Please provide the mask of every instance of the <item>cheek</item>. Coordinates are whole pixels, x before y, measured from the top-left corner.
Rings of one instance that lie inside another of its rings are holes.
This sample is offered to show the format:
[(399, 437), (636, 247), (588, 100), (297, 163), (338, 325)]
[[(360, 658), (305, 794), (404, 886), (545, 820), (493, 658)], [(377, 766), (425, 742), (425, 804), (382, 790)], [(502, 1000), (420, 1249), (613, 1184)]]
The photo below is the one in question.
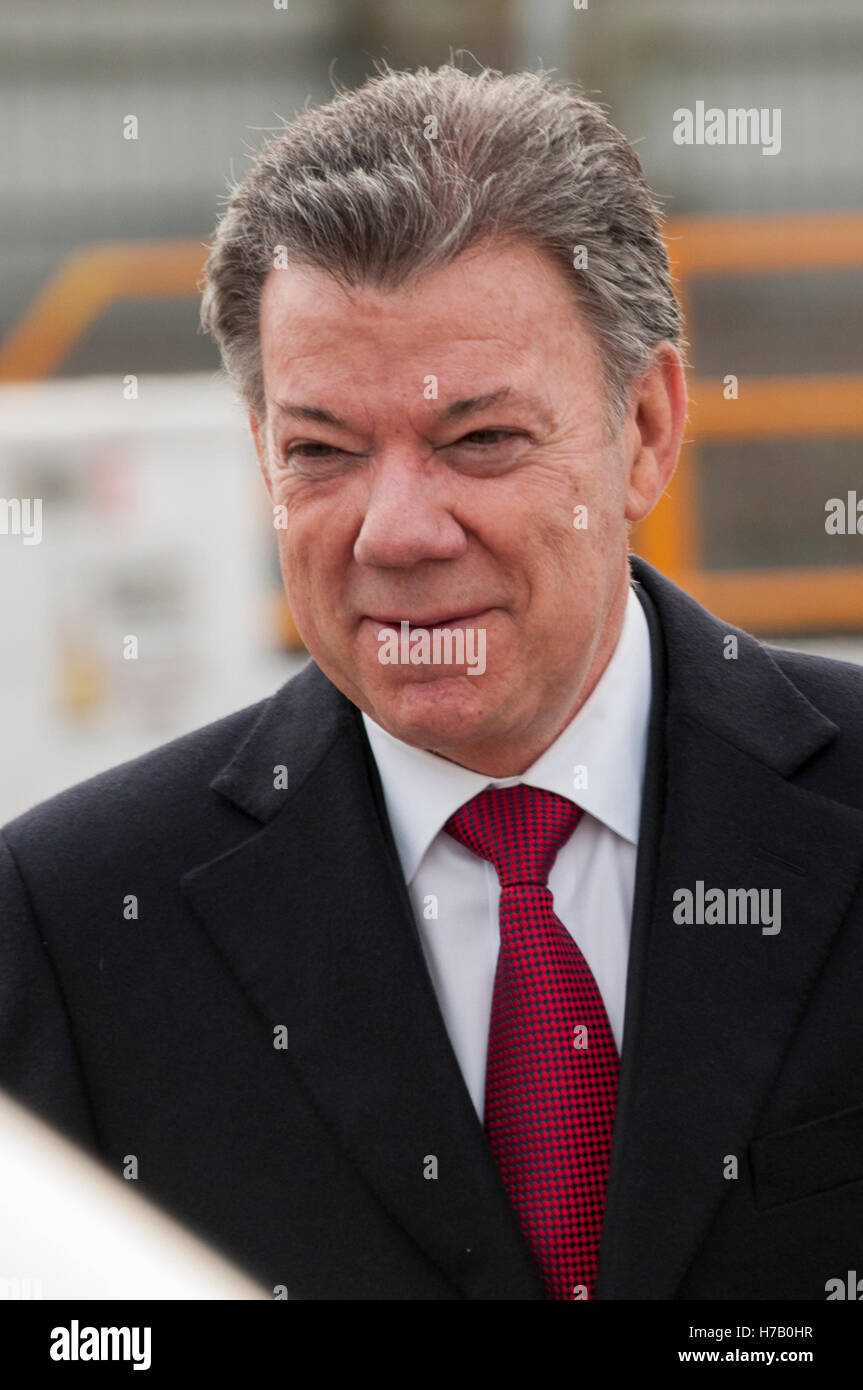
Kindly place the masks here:
[(346, 584), (352, 560), (354, 534), (347, 509), (332, 501), (295, 499), (287, 510), (287, 525), (277, 532), (280, 564), (288, 598), (299, 618), (304, 614), (321, 629), (338, 627), (345, 604)]
[(531, 550), (534, 558), (524, 569), (531, 599), (525, 618), (525, 639), (541, 648), (560, 639), (562, 633), (580, 633), (594, 622), (597, 607), (619, 570), (624, 539), (617, 545), (614, 533), (618, 525), (616, 515), (604, 497), (602, 505), (588, 505), (586, 513), (573, 514), (572, 506), (568, 506), (563, 521), (548, 519), (536, 529), (530, 547), (522, 552), (522, 560)]
[(295, 608), (310, 613), (323, 608), (321, 597), (324, 586), (321, 572), (324, 562), (321, 546), (312, 544), (312, 535), (297, 528), (290, 528), (281, 534), (279, 546), (280, 564), (288, 599)]

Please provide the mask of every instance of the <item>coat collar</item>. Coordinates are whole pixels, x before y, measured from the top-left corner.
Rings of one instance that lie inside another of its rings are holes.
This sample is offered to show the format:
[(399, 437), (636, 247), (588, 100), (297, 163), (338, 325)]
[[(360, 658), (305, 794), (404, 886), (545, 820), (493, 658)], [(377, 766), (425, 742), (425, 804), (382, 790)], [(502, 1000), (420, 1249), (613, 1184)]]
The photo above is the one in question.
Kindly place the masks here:
[(745, 631), (720, 621), (645, 561), (632, 556), (632, 576), (654, 603), (665, 644), (664, 678), (669, 718), (695, 721), (736, 748), (788, 778), (811, 756), (829, 743), (838, 731), (836, 725), (816, 708), (783, 673), (763, 645)]
[[(721, 623), (643, 561), (633, 559), (632, 570), (651, 625), (654, 695), (638, 864), (619, 1098), (597, 1288), (598, 1297), (672, 1298), (725, 1192), (723, 1156), (744, 1153), (799, 1014), (848, 903), (859, 864), (863, 815), (791, 784), (795, 770), (836, 735), (836, 726), (807, 700), (754, 638)], [(185, 875), (183, 890), (267, 1029), (287, 1023), (291, 1070), (388, 1211), (450, 1279), (456, 1295), (482, 1299), (542, 1299), (542, 1287), (494, 1166), (440, 1015), (389, 830), (376, 770), (356, 708), (310, 663), (267, 702), (247, 738), (212, 782), (213, 789), (258, 821), (259, 829), (232, 850)], [(717, 887), (780, 887), (783, 892), (783, 931), (773, 938), (752, 927), (681, 927), (672, 922), (672, 893), (699, 880)], [(424, 1181), (421, 1168), (429, 1154), (438, 1158), (438, 1181)], [(737, 659), (726, 659), (728, 635), (737, 638)], [(288, 769), (288, 790), (278, 787), (278, 766)]]

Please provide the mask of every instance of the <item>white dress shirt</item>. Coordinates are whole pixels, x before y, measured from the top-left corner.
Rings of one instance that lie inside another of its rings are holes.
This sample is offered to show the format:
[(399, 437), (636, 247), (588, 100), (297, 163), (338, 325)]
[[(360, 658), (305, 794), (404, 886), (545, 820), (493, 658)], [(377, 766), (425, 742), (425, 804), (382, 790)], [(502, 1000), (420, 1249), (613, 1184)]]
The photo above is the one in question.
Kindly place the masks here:
[(586, 812), (575, 831), (559, 852), (548, 879), (556, 913), (577, 943), (597, 980), (619, 1053), (621, 1049), (638, 837), (651, 695), (651, 658), (649, 632), (642, 606), (630, 586), (619, 641), (592, 694), (557, 738), (521, 776), (496, 780), (394, 738), (367, 715), (362, 715), (381, 780), (387, 811), (429, 970), (452, 1045), (481, 1122), (483, 1117), (488, 1034), (499, 942), (499, 882), (493, 865), (453, 839), (442, 828), (452, 812), (485, 788), (526, 784), (568, 797)]

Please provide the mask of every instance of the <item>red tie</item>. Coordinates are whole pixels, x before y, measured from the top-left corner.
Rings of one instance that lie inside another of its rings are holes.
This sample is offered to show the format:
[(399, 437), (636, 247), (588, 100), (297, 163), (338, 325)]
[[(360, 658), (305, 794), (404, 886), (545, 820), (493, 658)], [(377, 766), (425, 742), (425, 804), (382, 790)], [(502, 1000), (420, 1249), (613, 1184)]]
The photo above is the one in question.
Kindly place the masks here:
[(570, 1300), (593, 1296), (615, 1110), (619, 1060), (605, 1006), (588, 963), (555, 912), (547, 878), (557, 854), (583, 817), (581, 808), (562, 796), (522, 784), (505, 788), (489, 788), (468, 801), (444, 825), (448, 834), (495, 866), (500, 884), (500, 944), (490, 1022), (484, 1122), (491, 1149), (551, 1299)]

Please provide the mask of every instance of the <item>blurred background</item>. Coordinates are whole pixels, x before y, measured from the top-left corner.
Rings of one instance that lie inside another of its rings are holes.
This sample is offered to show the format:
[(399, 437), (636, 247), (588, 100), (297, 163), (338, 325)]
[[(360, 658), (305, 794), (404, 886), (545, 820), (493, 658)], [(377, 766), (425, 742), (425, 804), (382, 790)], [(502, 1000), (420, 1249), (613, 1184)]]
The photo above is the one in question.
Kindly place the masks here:
[[(270, 693), (306, 659), (280, 593), (272, 520), (242, 411), (219, 373), (215, 347), (198, 331), (196, 282), (227, 185), (282, 117), (332, 95), (331, 79), (359, 84), (382, 56), (394, 66), (437, 66), (458, 49), (504, 71), (542, 65), (583, 84), (633, 142), (669, 219), (667, 233), (690, 338), (692, 412), (683, 460), (667, 497), (636, 537), (634, 547), (726, 620), (768, 639), (863, 661), (863, 535), (827, 533), (826, 503), (863, 491), (863, 154), (863, 6), (856, 0), (483, 0), (146, 0), (0, 0), (0, 586), (0, 822), (64, 786)], [(781, 149), (766, 157), (759, 146), (681, 146), (672, 140), (676, 109), (706, 107), (781, 110)], [(124, 640), (135, 634), (139, 659), (125, 659)], [(42, 499), (41, 530), (27, 500)]]

